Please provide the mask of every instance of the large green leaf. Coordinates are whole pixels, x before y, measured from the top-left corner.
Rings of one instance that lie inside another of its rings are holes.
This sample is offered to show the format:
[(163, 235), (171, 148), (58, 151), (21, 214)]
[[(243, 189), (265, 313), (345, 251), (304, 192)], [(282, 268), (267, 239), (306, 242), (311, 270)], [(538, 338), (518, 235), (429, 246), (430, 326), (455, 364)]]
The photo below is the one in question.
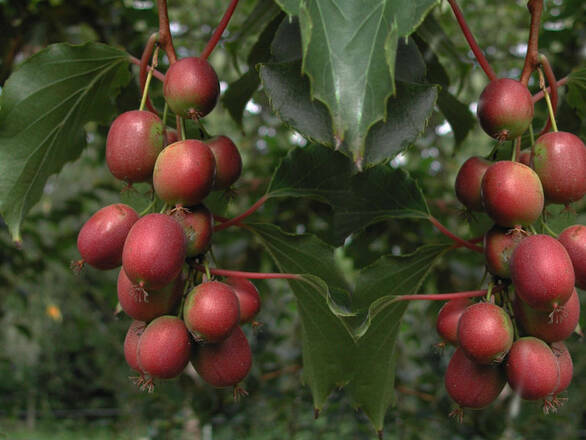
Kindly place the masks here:
[(576, 111), (582, 119), (586, 119), (586, 67), (582, 67), (571, 72), (568, 82), (568, 91), (567, 98), (568, 102)]
[(399, 38), (409, 36), (419, 24), (437, 0), (416, 0), (390, 1), (370, 0), (358, 2), (354, 0), (314, 1), (301, 1), (299, 15), (303, 44), (303, 71), (311, 78), (312, 96), (325, 103), (331, 113), (336, 147), (350, 154), (360, 169), (364, 163), (366, 135), (371, 126), (380, 120), (386, 120), (386, 101), (395, 91), (394, 81), (396, 52)]
[(76, 46), (65, 44), (52, 45), (30, 58), (6, 81), (2, 97), (2, 107), (0, 111), (0, 211), (14, 240), (20, 240), (20, 226), (23, 218), (32, 206), (39, 200), (48, 177), (60, 171), (64, 164), (78, 158), (86, 143), (83, 127), (89, 121), (108, 123), (115, 109), (112, 99), (130, 78), (128, 55), (121, 50), (101, 44), (90, 43)]

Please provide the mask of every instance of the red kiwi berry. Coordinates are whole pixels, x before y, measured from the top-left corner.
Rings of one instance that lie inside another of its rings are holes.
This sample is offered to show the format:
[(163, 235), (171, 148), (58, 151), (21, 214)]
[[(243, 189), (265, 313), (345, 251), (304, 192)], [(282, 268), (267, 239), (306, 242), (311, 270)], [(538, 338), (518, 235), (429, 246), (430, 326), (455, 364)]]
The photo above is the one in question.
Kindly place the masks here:
[(438, 314), (436, 322), (436, 330), (442, 339), (448, 343), (457, 346), (458, 344), (458, 335), (457, 331), (460, 318), (466, 309), (474, 303), (469, 298), (463, 298), (461, 299), (454, 299), (447, 302), (443, 305)]
[(210, 246), (213, 230), (213, 214), (202, 204), (195, 207), (183, 210), (177, 210), (173, 215), (181, 225), (183, 227), (187, 243), (186, 252), (186, 257), (195, 257), (206, 252)]
[(494, 275), (506, 279), (510, 278), (510, 260), (514, 250), (522, 238), (522, 235), (516, 231), (494, 225), (484, 236), (484, 252), (486, 265), (489, 272)]
[(529, 150), (523, 150), (520, 154), (518, 158), (518, 162), (519, 162), (530, 167), (532, 167), (531, 162), (531, 151)]
[(508, 314), (500, 307), (491, 303), (481, 302), (470, 306), (466, 309), (460, 318), (458, 326), (458, 339), (460, 347), (469, 358), (480, 364), (494, 364), (502, 362), (512, 345), (514, 336), (513, 324)]
[(131, 324), (129, 328), (125, 337), (124, 344), (124, 353), (125, 359), (130, 368), (144, 375), (144, 371), (142, 371), (138, 364), (137, 353), (138, 343), (140, 338), (146, 327), (146, 323), (138, 320), (134, 320)]
[(188, 332), (182, 320), (174, 316), (165, 315), (155, 319), (147, 326), (139, 340), (137, 357), (139, 366), (141, 370), (147, 373), (153, 378), (162, 378), (166, 379), (176, 377), (182, 372), (189, 361), (191, 349), (191, 344)]
[(178, 132), (174, 129), (167, 128), (165, 132), (165, 141), (166, 139), (165, 145), (169, 145), (178, 141), (179, 141), (179, 139)]
[(218, 342), (229, 336), (232, 331), (238, 324), (240, 318), (239, 301), (232, 287), (224, 283), (216, 281), (209, 281), (200, 284), (192, 289), (185, 301), (183, 312), (183, 318), (187, 327), (197, 340), (202, 340), (208, 342)]
[(557, 359), (560, 373), (559, 382), (556, 388), (554, 389), (553, 394), (556, 395), (566, 390), (570, 384), (573, 376), (573, 362), (570, 354), (564, 342), (554, 342), (551, 347), (553, 352)]
[(586, 146), (576, 135), (566, 132), (549, 132), (538, 138), (534, 146), (532, 158), (533, 168), (541, 180), (546, 200), (551, 203), (568, 204), (581, 199), (586, 193)]
[(82, 227), (77, 238), (77, 246), (80, 254), (84, 262), (98, 269), (105, 270), (117, 267), (122, 264), (122, 253), (125, 240), (131, 228), (139, 218), (135, 210), (124, 204), (113, 204), (102, 208), (95, 213)]
[(538, 175), (529, 167), (518, 162), (506, 161), (499, 161), (488, 168), (482, 180), (481, 190), (483, 202), (486, 211), (496, 224), (503, 227), (513, 227), (517, 225), (529, 225), (535, 222), (541, 214), (544, 204), (544, 193)]
[(242, 160), (238, 149), (231, 139), (226, 136), (221, 135), (206, 141), (215, 158), (216, 166), (216, 173), (214, 185), (214, 189), (219, 190), (227, 189), (239, 179), (242, 169)]
[(577, 224), (568, 227), (561, 232), (558, 238), (566, 250), (572, 262), (575, 274), (575, 285), (581, 289), (586, 290), (586, 226)]
[(483, 211), (484, 209), (482, 202), (481, 191), (481, 183), (485, 172), (493, 163), (479, 156), (473, 156), (466, 160), (461, 167), (457, 175), (455, 183), (455, 192), (458, 199), (461, 203), (469, 209), (475, 211)]
[(206, 59), (195, 57), (186, 57), (171, 65), (165, 75), (163, 86), (163, 94), (171, 110), (183, 118), (198, 119), (203, 117), (212, 111), (218, 100), (220, 89), (218, 78), (216, 72)]
[(513, 303), (516, 320), (526, 335), (534, 336), (548, 343), (560, 341), (567, 339), (575, 330), (578, 324), (580, 315), (580, 301), (576, 290), (574, 289), (572, 294), (568, 300), (564, 305), (563, 314), (560, 316), (551, 316), (550, 312), (536, 311), (526, 304), (517, 296)]
[(148, 322), (159, 316), (171, 313), (178, 304), (183, 292), (184, 282), (183, 277), (180, 275), (172, 282), (159, 290), (151, 290), (147, 291), (139, 288), (130, 280), (122, 267), (118, 276), (117, 285), (117, 292), (118, 300), (123, 311), (133, 319)]
[(251, 322), (260, 310), (261, 304), (261, 300), (256, 286), (248, 279), (240, 277), (228, 277), (223, 281), (232, 287), (238, 299), (240, 314), (240, 324)]
[(512, 389), (519, 394), (521, 398), (528, 400), (536, 400), (543, 399), (555, 391), (559, 383), (560, 375), (560, 370), (557, 359), (550, 347), (543, 341), (534, 337), (524, 337), (516, 340), (510, 351), (505, 365), (508, 382)]
[(210, 192), (213, 186), (216, 169), (214, 156), (207, 144), (198, 140), (189, 139), (176, 142), (170, 145), (163, 150), (157, 159), (153, 175), (153, 183), (155, 192), (160, 199), (171, 205), (193, 206), (199, 204)]
[(534, 110), (532, 96), (527, 87), (520, 82), (509, 78), (501, 78), (490, 82), (480, 95), (477, 108), (477, 114), (481, 126), (488, 135), (500, 141), (513, 139), (523, 134), (529, 126), (533, 118)]
[(571, 259), (561, 243), (548, 235), (536, 234), (523, 239), (515, 249), (511, 258), (511, 276), (515, 289), (516, 294), (527, 304), (534, 309), (542, 311), (553, 311), (567, 302), (574, 290), (575, 277)]
[(147, 111), (134, 110), (123, 113), (116, 118), (110, 127), (107, 138), (106, 147), (106, 160), (108, 168), (115, 177), (129, 183), (149, 181), (151, 178), (155, 162), (163, 147), (163, 124), (156, 114)]
[(139, 287), (145, 289), (160, 289), (173, 281), (180, 273), (185, 259), (186, 245), (185, 237), (182, 226), (172, 217), (163, 214), (153, 213), (143, 217), (136, 222), (128, 234), (124, 247), (122, 259), (124, 270), (129, 279)]
[(482, 365), (475, 362), (467, 357), (461, 348), (457, 348), (451, 358), (446, 371), (444, 381), (446, 390), (452, 399), (462, 408), (480, 409), (485, 407), (494, 402), (501, 392), (506, 382), (505, 375), (502, 366), (498, 365)]
[(251, 367), (252, 361), (251, 349), (244, 333), (240, 327), (235, 327), (229, 336), (224, 340), (216, 344), (198, 344), (194, 347), (191, 362), (195, 369), (204, 381), (217, 388), (235, 386), (246, 377)]

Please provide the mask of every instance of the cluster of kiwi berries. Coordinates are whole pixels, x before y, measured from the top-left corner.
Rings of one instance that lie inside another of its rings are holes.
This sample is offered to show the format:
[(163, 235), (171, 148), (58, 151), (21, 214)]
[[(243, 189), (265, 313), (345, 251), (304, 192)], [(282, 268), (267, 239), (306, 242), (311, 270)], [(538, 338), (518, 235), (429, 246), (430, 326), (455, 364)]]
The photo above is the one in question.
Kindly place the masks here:
[[(487, 270), (493, 277), (487, 298), (477, 303), (469, 298), (451, 300), (442, 307), (437, 318), (437, 333), (447, 342), (457, 347), (445, 372), (445, 384), (448, 394), (459, 406), (455, 414), (461, 417), (463, 408), (481, 409), (495, 401), (507, 383), (522, 399), (543, 401), (545, 411), (555, 410), (563, 399), (558, 396), (570, 385), (573, 372), (572, 359), (563, 341), (579, 328), (580, 303), (576, 288), (586, 289), (586, 226), (578, 224), (568, 227), (557, 236), (544, 225), (544, 230), (551, 233), (538, 233), (533, 225), (544, 213), (544, 204), (569, 204), (580, 200), (586, 192), (586, 146), (572, 133), (553, 131), (539, 137), (522, 162), (505, 160), (493, 162), (480, 157), (471, 157), (460, 167), (455, 184), (456, 196), (468, 210), (485, 212), (495, 223), (485, 234), (483, 248)], [(497, 79), (488, 84), (480, 97), (477, 112), (481, 126), (488, 134), (502, 142), (522, 135), (533, 121), (533, 98), (526, 86), (514, 79)]]
[[(228, 190), (240, 176), (242, 163), (238, 149), (228, 137), (220, 136), (204, 141), (193, 139), (174, 140), (172, 131), (168, 132), (157, 115), (149, 111), (135, 110), (118, 115), (109, 129), (106, 147), (106, 159), (109, 169), (114, 176), (130, 185), (139, 182), (152, 182), (154, 200), (160, 200), (169, 208), (160, 213), (146, 213), (142, 217), (131, 207), (120, 203), (107, 206), (99, 210), (84, 224), (79, 233), (77, 243), (82, 259), (77, 265), (86, 263), (102, 271), (120, 267), (117, 288), (120, 308), (132, 319), (124, 343), (124, 353), (128, 365), (139, 373), (137, 383), (144, 389), (153, 390), (153, 379), (166, 379), (178, 376), (190, 361), (203, 380), (216, 387), (236, 386), (247, 375), (251, 365), (251, 349), (240, 324), (252, 322), (260, 307), (260, 298), (257, 289), (247, 278), (228, 277), (222, 283), (207, 276), (199, 277), (194, 267), (209, 249), (213, 230), (213, 215), (201, 202), (213, 190)], [(195, 57), (182, 59), (171, 65), (165, 75), (163, 91), (168, 107), (182, 118), (200, 119), (216, 106), (220, 90), (216, 72), (206, 60)]]

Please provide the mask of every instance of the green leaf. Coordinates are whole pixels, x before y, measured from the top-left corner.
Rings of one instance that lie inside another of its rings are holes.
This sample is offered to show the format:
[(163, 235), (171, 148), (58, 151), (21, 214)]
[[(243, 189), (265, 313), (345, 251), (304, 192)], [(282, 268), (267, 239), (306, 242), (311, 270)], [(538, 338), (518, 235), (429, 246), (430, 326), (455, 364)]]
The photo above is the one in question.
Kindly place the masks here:
[(116, 108), (111, 100), (130, 79), (128, 55), (124, 51), (101, 44), (90, 43), (76, 46), (65, 44), (52, 45), (30, 58), (6, 81), (2, 97), (2, 107), (0, 111), (0, 211), (14, 240), (20, 240), (20, 225), (27, 212), (39, 200), (48, 177), (60, 171), (64, 164), (79, 157), (86, 144), (84, 126), (88, 121), (109, 122)]
[(311, 96), (326, 104), (332, 116), (333, 130), (338, 148), (352, 156), (359, 168), (363, 165), (365, 153), (365, 141), (369, 128), (379, 120), (386, 120), (386, 101), (394, 92), (395, 60), (399, 38), (407, 36), (415, 30), (436, 0), (418, 0), (388, 1), (373, 0), (358, 2), (354, 0), (339, 0), (326, 2), (302, 1), (299, 14), (303, 46), (303, 70), (311, 79), (312, 91)]
[(586, 119), (586, 68), (580, 68), (571, 72), (567, 83), (568, 89), (567, 100), (570, 106), (574, 108), (582, 120)]
[(467, 136), (475, 127), (477, 123), (477, 119), (476, 118), (469, 109), (468, 106), (460, 101), (454, 96), (444, 89), (440, 91), (438, 102), (438, 107), (443, 114), (450, 125), (454, 134), (455, 145), (458, 146), (462, 143)]
[(288, 15), (295, 16), (299, 15), (299, 5), (301, 0), (275, 0), (277, 4), (281, 7), (281, 9), (287, 13)]
[(338, 269), (333, 257), (333, 248), (322, 242), (316, 237), (309, 234), (299, 235), (287, 234), (274, 225), (262, 224), (247, 225), (255, 234), (270, 255), (281, 272), (305, 274), (303, 280), (288, 280), (297, 300), (302, 326), (302, 341), (304, 378), (312, 392), (315, 408), (320, 410), (333, 389), (347, 383), (352, 375), (349, 369), (354, 342), (345, 324), (340, 317), (333, 313), (328, 304), (329, 290), (335, 288), (341, 291), (348, 291), (347, 283)]

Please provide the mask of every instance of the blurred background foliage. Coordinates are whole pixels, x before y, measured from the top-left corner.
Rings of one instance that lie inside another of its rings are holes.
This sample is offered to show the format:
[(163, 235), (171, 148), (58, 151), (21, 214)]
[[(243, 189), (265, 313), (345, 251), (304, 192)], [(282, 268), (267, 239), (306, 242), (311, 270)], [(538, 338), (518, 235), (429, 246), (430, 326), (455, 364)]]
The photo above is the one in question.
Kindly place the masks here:
[[(49, 180), (42, 199), (24, 222), (22, 248), (15, 248), (2, 224), (0, 233), (0, 438), (19, 439), (119, 438), (124, 439), (341, 439), (371, 438), (374, 434), (367, 420), (341, 392), (332, 396), (320, 418), (314, 421), (310, 393), (301, 384), (300, 330), (294, 297), (283, 280), (257, 282), (263, 301), (260, 330), (247, 330), (254, 354), (254, 366), (245, 384), (250, 396), (234, 403), (230, 390), (213, 390), (190, 371), (175, 380), (161, 383), (154, 394), (140, 393), (127, 377), (132, 374), (123, 359), (122, 342), (130, 320), (122, 314), (116, 315), (116, 271), (102, 273), (87, 267), (76, 277), (68, 267), (77, 258), (76, 235), (84, 221), (101, 206), (129, 198), (105, 167), (104, 148), (108, 126), (87, 126), (88, 147), (80, 159)], [(442, 385), (449, 353), (437, 354), (434, 319), (441, 303), (412, 303), (405, 315), (398, 344), (397, 403), (387, 414), (385, 436), (393, 439), (586, 438), (586, 348), (577, 336), (568, 343), (575, 365), (574, 381), (569, 390), (568, 401), (558, 414), (544, 416), (537, 404), (517, 401), (505, 396), (485, 411), (469, 412), (461, 426), (448, 418), (451, 404)], [(433, 214), (457, 234), (469, 237), (481, 234), (489, 222), (480, 215), (467, 224), (452, 189), (458, 166), (471, 154), (487, 155), (495, 145), (479, 128), (474, 118), (475, 102), (486, 82), (445, 2), (436, 7), (414, 37), (428, 65), (428, 81), (440, 84), (460, 105), (444, 97), (418, 142), (392, 160), (392, 166), (406, 168), (422, 187)], [(156, 8), (151, 0), (0, 0), (0, 84), (28, 57), (53, 42), (99, 41), (124, 48), (138, 58), (146, 39), (157, 27)], [(266, 97), (260, 89), (246, 105), (241, 128), (221, 104), (205, 121), (210, 134), (225, 134), (233, 138), (243, 154), (244, 171), (234, 193), (216, 201), (228, 217), (243, 211), (264, 193), (276, 164), (292, 148), (306, 141), (281, 123), (270, 110)], [(522, 66), (529, 19), (524, 2), (462, 0), (459, 4), (498, 76), (518, 76)], [(547, 0), (539, 43), (559, 79), (584, 64), (586, 56), (586, 4), (581, 0)], [(249, 68), (245, 57), (266, 24), (280, 12), (278, 6), (269, 0), (242, 0), (220, 46), (209, 59), (220, 76), (223, 91)], [(371, 225), (335, 253), (348, 272), (388, 253), (407, 253), (439, 236), (428, 223), (396, 220)], [(196, 55), (202, 50), (228, 3), (208, 0), (171, 0), (168, 7), (179, 56)], [(309, 199), (277, 199), (266, 204), (256, 217), (297, 233), (308, 231), (327, 238), (330, 209)], [(214, 237), (214, 251), (219, 267), (256, 271), (275, 271), (268, 256), (246, 231), (231, 229)], [(445, 292), (478, 288), (484, 272), (482, 257), (462, 250), (447, 256), (424, 284), (424, 292)], [(586, 124), (568, 104), (562, 87), (559, 128), (586, 136)], [(118, 100), (119, 112), (138, 107), (137, 69), (133, 66), (134, 80)], [(584, 222), (584, 202), (574, 207), (576, 214), (560, 213), (559, 223)], [(546, 117), (545, 104), (536, 105), (536, 128)], [(151, 95), (161, 109), (161, 84), (156, 82)]]

